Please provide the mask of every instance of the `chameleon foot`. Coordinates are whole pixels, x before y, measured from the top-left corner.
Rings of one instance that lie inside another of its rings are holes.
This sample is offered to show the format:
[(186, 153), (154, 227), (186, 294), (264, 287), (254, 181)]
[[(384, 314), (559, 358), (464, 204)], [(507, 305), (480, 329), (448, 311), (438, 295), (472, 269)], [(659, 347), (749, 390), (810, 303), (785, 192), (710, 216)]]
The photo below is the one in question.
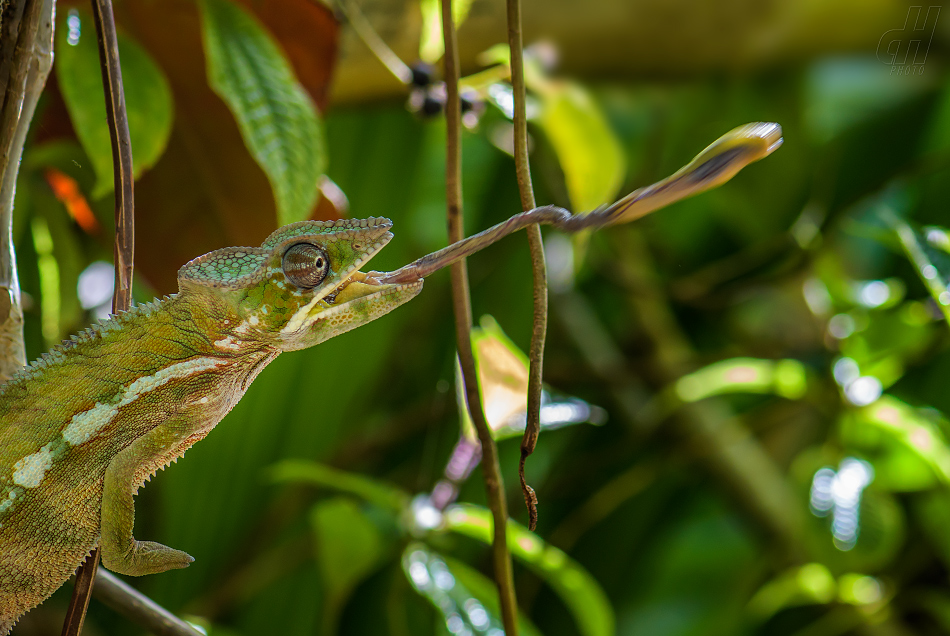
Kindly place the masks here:
[(116, 555), (103, 552), (102, 557), (103, 566), (116, 573), (134, 576), (138, 576), (163, 572), (172, 569), (179, 569), (184, 568), (194, 561), (193, 557), (182, 551), (173, 549), (156, 542), (146, 541), (134, 541), (131, 551), (116, 558)]

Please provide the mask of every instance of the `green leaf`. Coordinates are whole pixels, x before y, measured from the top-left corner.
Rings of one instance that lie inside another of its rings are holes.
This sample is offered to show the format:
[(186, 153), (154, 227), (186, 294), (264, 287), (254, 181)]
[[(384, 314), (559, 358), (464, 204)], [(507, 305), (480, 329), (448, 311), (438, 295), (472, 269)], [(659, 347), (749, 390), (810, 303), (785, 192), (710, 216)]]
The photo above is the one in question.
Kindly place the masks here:
[(791, 399), (801, 398), (807, 390), (807, 378), (804, 365), (797, 361), (789, 359), (773, 361), (748, 358), (735, 358), (714, 363), (695, 372), (684, 376), (675, 383), (675, 390), (678, 398), (684, 402), (693, 402), (717, 395), (740, 393), (774, 394)]
[[(615, 620), (613, 610), (602, 588), (589, 572), (556, 547), (548, 545), (535, 534), (509, 519), (507, 530), (509, 548), (513, 556), (527, 565), (558, 594), (573, 616), (582, 636), (611, 636), (614, 632)], [(466, 504), (449, 507), (445, 516), (445, 529), (471, 537), (488, 545), (492, 543), (493, 522), (490, 511), (482, 507)]]
[(383, 541), (377, 528), (363, 513), (355, 502), (347, 498), (339, 497), (320, 502), (312, 508), (310, 518), (317, 545), (317, 563), (327, 590), (326, 604), (328, 615), (335, 618), (356, 585), (372, 572), (383, 554)]
[[(57, 78), (72, 125), (84, 150), (91, 160), (97, 177), (91, 197), (102, 198), (114, 188), (111, 139), (106, 116), (105, 101), (94, 22), (86, 13), (63, 12), (56, 34), (56, 70)], [(168, 82), (163, 72), (145, 50), (132, 37), (120, 32), (118, 38), (124, 92), (133, 156), (133, 171), (136, 178), (159, 160), (167, 144), (173, 122), (173, 102)], [(79, 20), (80, 29), (67, 28), (66, 20)], [(69, 38), (78, 30), (82, 32), (74, 45)]]
[(399, 514), (407, 509), (409, 502), (409, 496), (399, 489), (360, 475), (339, 470), (312, 461), (290, 459), (278, 463), (271, 470), (272, 479), (276, 482), (300, 482), (323, 486), (354, 495), (369, 502)]
[[(473, 328), (470, 335), (478, 373), (479, 387), (486, 418), (496, 440), (522, 434), (519, 430), (508, 425), (513, 419), (525, 413), (527, 408), (527, 392), (529, 377), (528, 359), (507, 336), (492, 316), (482, 316), (479, 327)], [(463, 399), (461, 406), (467, 417)]]
[(763, 621), (782, 609), (798, 605), (817, 604), (827, 604), (836, 598), (837, 584), (833, 576), (826, 566), (820, 563), (810, 563), (799, 567), (792, 568), (781, 573), (758, 590), (749, 603), (748, 610), (754, 616)]
[(770, 394), (794, 400), (803, 398), (808, 390), (809, 382), (805, 366), (795, 359), (767, 360), (751, 358), (733, 358), (714, 363), (682, 377), (658, 394), (643, 413), (650, 421), (660, 421), (684, 405), (720, 395), (749, 394)]
[(277, 205), (278, 221), (281, 225), (306, 219), (318, 198), (318, 179), (325, 171), (326, 156), (322, 125), (314, 104), (295, 77), (290, 64), (274, 39), (252, 15), (230, 0), (204, 0), (200, 3), (209, 85), (226, 102), (236, 119), (245, 143), (271, 183)]
[(786, 570), (767, 583), (757, 592), (748, 605), (748, 609), (753, 616), (763, 621), (782, 609), (802, 605), (824, 605), (836, 600), (842, 603), (859, 606), (874, 606), (886, 600), (884, 588), (878, 579), (861, 573), (845, 573), (836, 580), (828, 568), (823, 563), (810, 563), (805, 565)]
[(596, 101), (584, 88), (572, 83), (551, 84), (542, 94), (543, 106), (540, 124), (551, 143), (564, 173), (568, 193), (574, 213), (589, 212), (602, 205), (612, 202), (623, 182), (626, 170), (626, 160), (621, 145)]
[(939, 481), (950, 485), (950, 449), (940, 429), (920, 411), (889, 395), (885, 395), (872, 404), (849, 413), (842, 421), (841, 428), (842, 441), (849, 446), (861, 450), (870, 460), (875, 469), (875, 486), (892, 491), (915, 491), (932, 487)]
[(946, 233), (942, 228), (932, 227), (927, 228), (926, 234), (922, 234), (910, 225), (893, 215), (885, 217), (891, 222), (906, 256), (914, 266), (920, 279), (946, 319), (950, 322), (950, 293), (947, 286), (950, 281), (950, 260), (943, 242), (946, 238)]
[[(444, 52), (441, 17), (441, 8), (439, 0), (420, 0), (419, 4), (422, 17), (422, 24), (420, 36), (419, 58), (425, 62), (433, 64), (441, 58)], [(467, 17), (473, 0), (456, 0), (452, 5), (453, 20), (457, 28), (461, 25)]]
[[(471, 338), (483, 407), (493, 438), (498, 441), (522, 435), (526, 419), (529, 366), (528, 358), (507, 335), (492, 315), (481, 316), (479, 327), (471, 329)], [(554, 397), (546, 388), (542, 393), (541, 429), (551, 429), (585, 422), (603, 423), (603, 410), (577, 398), (565, 396)], [(456, 394), (461, 420), (463, 436), (472, 441), (476, 440), (477, 436), (467, 408), (462, 388), (464, 382), (458, 370), (456, 381)]]
[[(466, 627), (469, 634), (486, 634), (492, 636), (503, 632), (497, 588), (494, 583), (482, 574), (461, 562), (431, 551), (421, 543), (409, 544), (403, 554), (402, 563), (404, 572), (415, 590), (434, 605), (442, 614), (449, 632), (455, 634), (461, 633)], [(537, 630), (519, 610), (518, 617), (519, 631), (526, 636), (541, 636)]]

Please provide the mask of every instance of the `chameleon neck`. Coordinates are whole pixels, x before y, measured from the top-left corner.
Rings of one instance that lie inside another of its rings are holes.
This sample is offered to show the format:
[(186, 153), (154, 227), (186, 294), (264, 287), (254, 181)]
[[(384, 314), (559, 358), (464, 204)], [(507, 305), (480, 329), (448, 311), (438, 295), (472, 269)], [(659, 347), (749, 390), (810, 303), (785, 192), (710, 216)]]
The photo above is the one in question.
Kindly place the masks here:
[[(0, 444), (16, 443), (6, 436), (20, 427), (8, 415), (25, 408), (50, 413), (77, 414), (98, 403), (107, 404), (124, 394), (137, 382), (139, 391), (146, 392), (155, 384), (149, 378), (185, 373), (189, 364), (201, 366), (203, 360), (227, 363), (258, 356), (268, 348), (237, 332), (242, 330), (240, 318), (221, 303), (212, 303), (199, 295), (185, 293), (140, 305), (89, 328), (56, 347), (13, 376), (10, 381), (0, 387)], [(49, 416), (44, 423), (54, 433), (62, 433), (62, 423)], [(35, 435), (38, 418), (31, 416), (31, 433)], [(67, 385), (71, 389), (65, 396), (60, 389)]]

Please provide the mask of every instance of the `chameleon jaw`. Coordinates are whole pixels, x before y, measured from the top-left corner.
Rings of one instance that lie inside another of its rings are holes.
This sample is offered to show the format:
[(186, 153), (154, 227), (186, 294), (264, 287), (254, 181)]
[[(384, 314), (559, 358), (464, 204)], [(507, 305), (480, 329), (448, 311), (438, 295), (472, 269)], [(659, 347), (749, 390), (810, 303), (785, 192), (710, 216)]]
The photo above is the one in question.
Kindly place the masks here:
[(332, 291), (323, 296), (312, 308), (297, 333), (301, 333), (311, 328), (320, 321), (331, 320), (335, 317), (356, 310), (358, 305), (364, 305), (359, 310), (367, 312), (366, 304), (386, 305), (388, 301), (387, 297), (394, 297), (391, 305), (380, 314), (385, 313), (414, 296), (421, 290), (423, 283), (422, 279), (406, 284), (392, 284), (382, 283), (372, 276), (360, 271), (356, 271), (344, 280)]
[(408, 284), (394, 284), (364, 282), (366, 274), (357, 272), (338, 288), (314, 305), (295, 330), (282, 330), (283, 341), (281, 348), (285, 351), (307, 348), (381, 317), (416, 296), (421, 291), (423, 284), (422, 278)]
[(333, 306), (344, 303), (350, 300), (367, 295), (377, 290), (363, 288), (377, 288), (381, 285), (376, 280), (371, 278), (367, 279), (367, 274), (358, 271), (342, 281), (333, 291), (325, 295), (322, 300), (329, 306)]

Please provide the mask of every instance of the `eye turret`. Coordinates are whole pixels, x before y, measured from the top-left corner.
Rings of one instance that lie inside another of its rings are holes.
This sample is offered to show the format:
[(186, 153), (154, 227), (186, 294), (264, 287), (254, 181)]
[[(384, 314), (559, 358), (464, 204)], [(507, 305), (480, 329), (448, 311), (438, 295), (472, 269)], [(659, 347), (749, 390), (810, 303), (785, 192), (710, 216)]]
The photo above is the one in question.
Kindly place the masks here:
[(318, 246), (308, 243), (298, 243), (287, 249), (282, 260), (282, 269), (287, 279), (298, 287), (305, 289), (312, 289), (321, 283), (326, 277), (329, 271), (329, 261), (325, 251)]

